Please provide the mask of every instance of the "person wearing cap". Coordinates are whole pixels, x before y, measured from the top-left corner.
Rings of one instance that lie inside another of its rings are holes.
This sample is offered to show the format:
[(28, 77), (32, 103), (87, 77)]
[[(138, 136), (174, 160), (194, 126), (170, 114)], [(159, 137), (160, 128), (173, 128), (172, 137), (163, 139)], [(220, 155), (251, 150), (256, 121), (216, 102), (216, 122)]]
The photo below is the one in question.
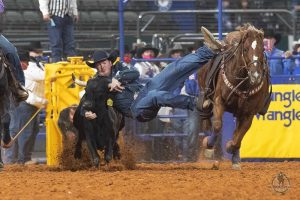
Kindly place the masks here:
[[(28, 95), (27, 91), (24, 89), (25, 81), (24, 74), (20, 64), (20, 60), (17, 51), (16, 47), (6, 39), (2, 33), (0, 31), (0, 48), (4, 55), (8, 60), (11, 65), (8, 66), (8, 68), (7, 72), (10, 73), (10, 76), (12, 79), (10, 86), (12, 88), (12, 92), (18, 102), (23, 101), (27, 99)], [(4, 11), (4, 4), (2, 0), (0, 0), (0, 13), (1, 15)]]
[[(168, 58), (179, 59), (183, 57), (185, 53), (185, 51), (182, 47), (182, 45), (177, 43), (178, 44), (175, 44), (173, 48), (169, 50), (169, 53), (168, 51), (167, 56)], [(160, 62), (160, 67), (162, 68), (166, 67), (168, 63), (166, 62)], [(161, 59), (162, 58), (166, 56), (161, 55)]]
[[(300, 75), (300, 59), (298, 58), (296, 58), (294, 63), (293, 74), (294, 75)], [(299, 41), (297, 42), (296, 42), (293, 48), (293, 50), (291, 53), (290, 51), (291, 55), (298, 56), (300, 55), (300, 41)]]
[(292, 64), (289, 59), (285, 59), (283, 58), (288, 58), (290, 55), (279, 49), (275, 46), (280, 42), (281, 38), (281, 35), (271, 30), (269, 30), (264, 33), (264, 47), (267, 58), (272, 57), (281, 57), (284, 59), (268, 59), (268, 63), (270, 70), (270, 74), (271, 76), (276, 75), (284, 75), (285, 70), (287, 74), (288, 73), (286, 69), (292, 68), (291, 64)]
[[(147, 61), (142, 61), (144, 62), (138, 62), (133, 66), (139, 71), (140, 75), (140, 78), (143, 79), (147, 79), (152, 78), (158, 74), (159, 74), (160, 70), (158, 66), (155, 63)], [(149, 45), (147, 45), (143, 47), (137, 49), (137, 53), (136, 54), (137, 58), (142, 59), (146, 59), (144, 60), (156, 58), (159, 52), (159, 50)]]
[(36, 62), (40, 62), (42, 63), (46, 61), (45, 57), (44, 56), (43, 49), (40, 41), (33, 41), (31, 42), (30, 43), (28, 49), (30, 57), (31, 60)]

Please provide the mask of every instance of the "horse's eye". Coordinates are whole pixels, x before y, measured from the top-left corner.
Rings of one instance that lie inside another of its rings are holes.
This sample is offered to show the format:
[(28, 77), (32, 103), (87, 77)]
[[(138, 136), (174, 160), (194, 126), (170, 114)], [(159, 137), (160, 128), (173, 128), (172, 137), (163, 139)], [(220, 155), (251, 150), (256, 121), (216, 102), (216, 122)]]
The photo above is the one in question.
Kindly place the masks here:
[(249, 50), (245, 48), (244, 47), (244, 52), (247, 52)]

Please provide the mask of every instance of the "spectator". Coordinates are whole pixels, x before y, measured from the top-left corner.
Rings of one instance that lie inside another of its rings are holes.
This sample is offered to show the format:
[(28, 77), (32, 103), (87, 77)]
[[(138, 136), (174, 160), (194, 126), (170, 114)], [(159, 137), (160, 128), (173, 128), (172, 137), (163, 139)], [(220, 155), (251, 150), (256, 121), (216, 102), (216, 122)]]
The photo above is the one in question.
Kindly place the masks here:
[[(300, 75), (300, 59), (298, 58), (294, 59), (296, 60), (290, 59), (286, 59), (284, 60), (286, 64), (284, 68), (284, 74), (287, 75)], [(294, 46), (292, 51), (289, 51), (285, 52), (285, 57), (288, 57), (293, 55), (295, 56), (299, 56), (300, 54), (300, 43), (296, 43)]]
[[(173, 48), (171, 48), (167, 54), (168, 55), (162, 55), (159, 57), (163, 58), (168, 57), (166, 58), (171, 58), (178, 59), (182, 57), (183, 57), (183, 56), (185, 52), (181, 45), (182, 44), (175, 44)], [(160, 62), (160, 67), (163, 68), (167, 66), (168, 62)]]
[[(293, 71), (293, 75), (300, 75), (300, 58), (296, 58), (295, 61), (295, 67)], [(292, 54), (296, 56), (299, 56), (300, 54), (300, 43), (297, 43), (296, 45), (295, 43)]]
[[(152, 78), (157, 75), (160, 71), (159, 67), (154, 63), (153, 62), (143, 61), (145, 62), (140, 62), (136, 63), (134, 67), (138, 70), (140, 74), (140, 78), (144, 79), (151, 78)], [(137, 58), (150, 59), (156, 58), (159, 52), (159, 50), (149, 45), (147, 45), (138, 49), (137, 50)]]
[[(233, 30), (232, 15), (233, 14), (227, 13), (223, 13), (222, 20), (224, 31), (229, 32), (227, 31), (231, 31)], [(228, 0), (223, 0), (222, 3), (223, 8), (224, 10), (229, 9), (231, 8), (230, 1)], [(216, 14), (216, 18), (218, 17)]]
[(74, 29), (74, 22), (77, 22), (79, 18), (78, 17), (77, 3), (76, 0), (39, 0), (40, 10), (43, 15), (43, 19), (47, 24), (51, 50), (52, 52), (52, 62), (57, 62), (61, 61), (64, 54), (67, 56), (75, 56), (76, 54), (75, 50)]
[[(237, 13), (236, 18), (236, 27), (238, 27), (246, 23), (247, 23), (252, 20), (253, 21), (254, 16), (249, 15), (249, 13), (245, 12), (241, 13)], [(250, 2), (247, 0), (240, 0), (238, 7), (238, 9), (241, 9), (246, 10), (250, 8)], [(255, 24), (255, 21), (254, 22)]]
[(181, 44), (175, 44), (173, 48), (169, 51), (169, 57), (172, 58), (178, 59), (183, 57), (185, 53), (184, 49), (183, 49)]
[[(26, 102), (21, 102), (17, 108), (11, 113), (10, 133), (13, 138), (17, 133), (30, 119), (39, 109), (45, 107), (47, 102), (44, 96), (44, 85), (45, 73), (43, 63), (37, 62), (35, 58), (39, 56), (42, 56), (42, 52), (38, 53), (39, 51), (31, 48), (31, 50), (27, 53), (20, 54), (20, 58), (22, 59), (22, 64), (24, 71), (26, 83), (25, 88), (29, 90), (29, 96)], [(39, 117), (38, 115), (32, 119), (32, 120), (24, 130), (22, 134), (18, 138), (16, 143), (11, 148), (6, 150), (4, 154), (6, 158), (6, 163), (14, 163), (16, 162), (20, 164), (33, 164), (36, 162), (31, 159), (31, 155), (33, 150), (36, 137), (39, 131)], [(27, 68), (26, 66), (26, 62), (28, 62)]]
[[(272, 31), (267, 31), (265, 32), (265, 36), (264, 43), (265, 53), (268, 58), (271, 57), (286, 57), (285, 54), (285, 52), (276, 48), (276, 45), (280, 42), (281, 36), (281, 35)], [(289, 68), (287, 60), (277, 59), (268, 59), (268, 63), (270, 68), (270, 72), (271, 76), (276, 75), (283, 75), (284, 73), (284, 68)]]

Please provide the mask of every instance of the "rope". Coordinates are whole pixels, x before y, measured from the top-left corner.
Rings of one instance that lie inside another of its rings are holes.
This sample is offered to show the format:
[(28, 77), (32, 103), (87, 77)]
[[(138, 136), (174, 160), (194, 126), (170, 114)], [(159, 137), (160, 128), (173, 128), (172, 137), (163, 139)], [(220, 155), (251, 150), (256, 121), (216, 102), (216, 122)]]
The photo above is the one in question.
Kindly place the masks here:
[(41, 110), (43, 108), (39, 108), (27, 122), (19, 131), (16, 135), (16, 136), (12, 138), (12, 140), (8, 143), (10, 144), (4, 144), (1, 140), (1, 146), (4, 148), (10, 148), (12, 145), (21, 134), (22, 132), (29, 124), (37, 115)]

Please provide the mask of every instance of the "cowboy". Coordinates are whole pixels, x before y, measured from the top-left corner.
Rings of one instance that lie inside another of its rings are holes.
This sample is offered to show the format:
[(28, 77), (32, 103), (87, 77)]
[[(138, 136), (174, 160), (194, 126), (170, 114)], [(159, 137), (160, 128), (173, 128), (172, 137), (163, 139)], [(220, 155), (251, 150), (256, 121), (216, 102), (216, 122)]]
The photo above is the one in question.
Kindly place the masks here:
[[(271, 30), (269, 30), (264, 33), (264, 43), (265, 53), (267, 57), (278, 57), (287, 58), (291, 56), (292, 55), (289, 55), (283, 51), (275, 47), (279, 44), (279, 43), (281, 39), (281, 35)], [(284, 75), (284, 69), (288, 69), (293, 67), (290, 66), (290, 60), (284, 59), (268, 59), (268, 63), (270, 68), (270, 74), (271, 76), (276, 75)], [(288, 73), (285, 75), (289, 75)]]
[[(107, 64), (106, 67), (111, 70), (108, 74), (111, 79), (112, 79), (112, 83), (116, 83), (117, 84), (116, 88), (110, 88), (110, 91), (115, 91), (112, 93), (113, 107), (115, 108), (124, 115), (131, 118), (130, 104), (134, 99), (134, 94), (140, 90), (141, 86), (137, 81), (139, 76), (139, 72), (134, 68), (132, 66), (122, 62), (121, 63), (119, 59), (117, 54), (116, 56), (114, 52), (110, 54), (104, 51), (95, 51), (93, 57), (95, 62), (86, 62), (87, 65), (93, 68), (96, 68), (97, 63), (105, 62)], [(114, 92), (118, 90), (120, 92)]]
[(142, 122), (150, 121), (155, 118), (160, 108), (168, 106), (169, 107), (193, 110), (195, 109), (198, 103), (198, 98), (190, 96), (184, 95), (179, 94), (179, 95), (174, 94), (174, 90), (176, 90), (180, 84), (186, 80), (189, 76), (195, 72), (212, 58), (225, 47), (220, 41), (215, 40), (212, 34), (205, 28), (201, 26), (201, 30), (204, 36), (204, 46), (200, 48), (194, 53), (190, 54), (186, 56), (181, 59), (171, 63), (163, 70), (157, 75), (150, 80), (139, 93), (139, 94), (131, 106), (131, 110), (134, 118)]

